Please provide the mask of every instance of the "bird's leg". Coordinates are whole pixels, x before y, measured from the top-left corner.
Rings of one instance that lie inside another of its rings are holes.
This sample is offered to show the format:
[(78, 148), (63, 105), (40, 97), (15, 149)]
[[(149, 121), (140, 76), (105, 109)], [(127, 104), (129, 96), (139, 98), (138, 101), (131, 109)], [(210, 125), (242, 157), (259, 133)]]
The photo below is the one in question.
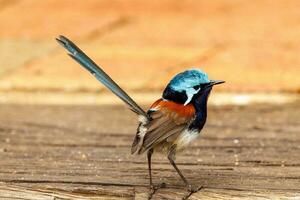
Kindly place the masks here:
[(150, 185), (150, 192), (148, 198), (149, 199), (151, 199), (154, 194), (158, 189), (166, 187), (165, 183), (162, 183), (156, 186), (154, 186), (152, 180), (151, 165), (151, 158), (153, 153), (153, 149), (151, 149), (147, 152), (148, 166), (149, 175)]
[(151, 165), (151, 158), (153, 153), (153, 149), (151, 149), (147, 152), (148, 166), (149, 175), (150, 183), (150, 188), (151, 188), (153, 184), (152, 181)]
[(168, 158), (171, 164), (177, 172), (185, 184), (189, 193), (182, 199), (186, 199), (194, 193), (200, 190), (201, 190), (202, 186), (198, 187), (193, 187), (187, 180), (181, 172), (175, 163), (175, 156), (176, 150), (176, 146), (174, 146), (174, 148), (173, 146), (169, 152), (168, 157)]

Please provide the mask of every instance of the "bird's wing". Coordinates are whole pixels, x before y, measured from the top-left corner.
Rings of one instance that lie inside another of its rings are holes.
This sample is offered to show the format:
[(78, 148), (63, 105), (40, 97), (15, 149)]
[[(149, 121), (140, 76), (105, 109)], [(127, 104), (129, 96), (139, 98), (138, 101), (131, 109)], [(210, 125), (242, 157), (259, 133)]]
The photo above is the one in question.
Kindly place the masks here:
[(65, 48), (69, 52), (69, 56), (79, 63), (82, 66), (86, 69), (92, 74), (103, 84), (116, 95), (128, 105), (130, 109), (139, 115), (141, 115), (148, 119), (149, 119), (149, 117), (141, 107), (123, 90), (97, 65), (94, 61), (90, 58), (78, 47), (71, 41), (65, 37), (63, 36), (59, 36), (59, 38), (56, 38), (57, 42)]
[(154, 147), (160, 143), (164, 141), (171, 142), (170, 139), (177, 135), (178, 136), (189, 124), (195, 115), (195, 110), (193, 105), (186, 105), (186, 106), (169, 101), (167, 101), (160, 99), (154, 103), (148, 112), (152, 120), (148, 122), (145, 126), (147, 130), (143, 139), (143, 142), (139, 151), (141, 153)]

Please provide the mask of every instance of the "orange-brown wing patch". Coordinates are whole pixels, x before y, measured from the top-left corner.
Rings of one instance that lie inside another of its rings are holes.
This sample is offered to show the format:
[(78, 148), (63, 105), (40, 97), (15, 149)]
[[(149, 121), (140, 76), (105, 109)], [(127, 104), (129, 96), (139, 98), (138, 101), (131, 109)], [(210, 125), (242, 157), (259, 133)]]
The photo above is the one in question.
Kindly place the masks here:
[(150, 109), (154, 109), (164, 100), (161, 99), (159, 99), (155, 101), (150, 107)]
[(155, 108), (160, 110), (166, 115), (173, 119), (177, 124), (181, 124), (186, 122), (192, 119), (195, 115), (195, 109), (193, 105), (191, 104), (185, 106), (181, 104), (169, 101), (165, 101), (161, 99), (158, 99), (151, 107), (152, 109), (156, 109)]

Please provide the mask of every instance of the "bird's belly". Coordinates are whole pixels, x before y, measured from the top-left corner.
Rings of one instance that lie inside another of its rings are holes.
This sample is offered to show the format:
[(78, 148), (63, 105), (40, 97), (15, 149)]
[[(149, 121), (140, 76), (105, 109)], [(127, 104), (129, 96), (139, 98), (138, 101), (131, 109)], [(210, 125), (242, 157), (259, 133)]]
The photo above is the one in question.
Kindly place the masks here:
[(180, 150), (186, 147), (187, 146), (194, 140), (199, 136), (199, 131), (197, 130), (189, 130), (187, 129), (183, 131), (174, 142), (175, 146), (176, 144), (176, 149), (179, 150)]
[(155, 146), (154, 150), (157, 152), (168, 152), (172, 147), (176, 146), (176, 151), (178, 151), (182, 150), (186, 147), (194, 140), (199, 136), (199, 131), (195, 130), (189, 130), (187, 129), (183, 131), (176, 137), (173, 137), (166, 140), (168, 141), (164, 141)]

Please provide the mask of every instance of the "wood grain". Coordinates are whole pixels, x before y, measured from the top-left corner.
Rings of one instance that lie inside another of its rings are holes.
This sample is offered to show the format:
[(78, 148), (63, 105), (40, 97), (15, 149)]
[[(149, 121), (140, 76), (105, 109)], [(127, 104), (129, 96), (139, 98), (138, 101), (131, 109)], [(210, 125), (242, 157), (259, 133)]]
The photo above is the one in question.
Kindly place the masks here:
[[(79, 106), (38, 106), (0, 105), (0, 199), (147, 199), (148, 185), (148, 176), (146, 159), (145, 155), (139, 156), (130, 155), (130, 147), (136, 128), (136, 117), (123, 107)], [(189, 199), (300, 199), (300, 123), (299, 119), (300, 102), (286, 105), (256, 105), (244, 107), (233, 106), (217, 107), (210, 107), (208, 123), (202, 133), (202, 137), (194, 143), (185, 151), (177, 156), (177, 163), (189, 180), (196, 185), (203, 185), (204, 189), (192, 195)], [(164, 155), (154, 155), (153, 166), (154, 183), (166, 182), (167, 188), (159, 190), (152, 199), (181, 199), (186, 192), (181, 181), (166, 159)]]

